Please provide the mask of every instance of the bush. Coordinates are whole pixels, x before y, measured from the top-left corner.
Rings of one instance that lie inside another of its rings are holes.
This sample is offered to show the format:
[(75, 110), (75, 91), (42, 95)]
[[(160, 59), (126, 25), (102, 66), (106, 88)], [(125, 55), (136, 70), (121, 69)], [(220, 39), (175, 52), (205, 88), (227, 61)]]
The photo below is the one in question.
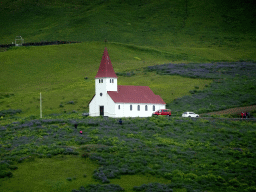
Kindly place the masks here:
[(1, 170), (0, 173), (0, 178), (9, 177), (9, 178), (13, 176), (12, 172), (3, 170)]
[(11, 116), (17, 114), (17, 113), (21, 113), (23, 111), (19, 109), (15, 110), (16, 109), (7, 109), (9, 110), (4, 110), (0, 111), (0, 116), (4, 116), (11, 115)]
[(112, 184), (107, 184), (103, 185), (97, 184), (90, 184), (85, 187), (81, 186), (79, 190), (72, 190), (72, 192), (119, 192), (124, 191), (124, 189), (118, 185)]
[(72, 181), (72, 179), (73, 178), (69, 177), (65, 180)]
[(18, 169), (18, 167), (14, 165), (10, 165), (9, 168), (9, 169), (14, 170)]
[(173, 190), (172, 190), (170, 185), (163, 184), (157, 183), (151, 183), (147, 184), (144, 184), (140, 186), (137, 186), (133, 187), (133, 190), (136, 191), (151, 192), (149, 191), (158, 192), (173, 192)]
[(81, 156), (81, 157), (86, 159), (87, 158), (89, 157), (89, 153), (83, 153)]

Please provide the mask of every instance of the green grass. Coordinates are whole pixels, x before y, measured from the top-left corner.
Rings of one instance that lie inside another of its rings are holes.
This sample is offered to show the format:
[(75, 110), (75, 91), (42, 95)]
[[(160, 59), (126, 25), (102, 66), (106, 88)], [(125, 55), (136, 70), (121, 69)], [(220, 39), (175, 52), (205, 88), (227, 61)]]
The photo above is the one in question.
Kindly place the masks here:
[[(16, 35), (21, 35), (25, 40), (25, 42), (32, 42), (58, 40), (69, 40), (87, 42), (97, 41), (103, 42), (105, 38), (110, 42), (147, 46), (171, 52), (175, 48), (198, 48), (215, 49), (222, 48), (231, 50), (231, 52), (238, 50), (239, 56), (247, 56), (241, 59), (255, 59), (255, 26), (253, 18), (255, 11), (255, 6), (252, 1), (245, 3), (241, 0), (237, 0), (236, 3), (225, 2), (223, 7), (223, 2), (213, 0), (207, 1), (187, 1), (187, 12), (186, 9), (186, 1), (172, 1), (164, 0), (156, 1), (152, 0), (145, 3), (136, 1), (125, 1), (121, 3), (113, 0), (107, 1), (102, 0), (90, 2), (77, 0), (70, 3), (63, 0), (52, 1), (44, 0), (36, 2), (31, 0), (26, 2), (20, 1), (13, 2), (5, 0), (1, 2), (0, 11), (0, 15), (2, 19), (0, 26), (0, 33), (2, 37), (0, 44), (10, 43), (14, 41)], [(253, 52), (247, 55), (241, 52)], [(15, 25), (15, 31), (12, 29)]]
[[(13, 42), (16, 36), (21, 35), (28, 42), (52, 41), (61, 40), (83, 42), (78, 44), (36, 47), (23, 47), (7, 49), (0, 49), (0, 111), (7, 109), (22, 109), (22, 114), (17, 115), (25, 118), (24, 122), (39, 116), (39, 93), (42, 92), (43, 100), (43, 116), (53, 113), (62, 113), (62, 116), (50, 117), (55, 118), (71, 119), (76, 118), (83, 119), (80, 112), (88, 110), (88, 103), (94, 94), (94, 78), (97, 72), (105, 45), (104, 39), (108, 40), (107, 45), (109, 53), (115, 72), (123, 73), (134, 71), (135, 75), (131, 77), (119, 76), (118, 85), (143, 85), (148, 86), (168, 103), (189, 93), (196, 86), (201, 89), (206, 84), (211, 84), (209, 80), (194, 79), (175, 76), (161, 76), (155, 73), (143, 73), (143, 67), (171, 62), (178, 63), (250, 60), (256, 60), (256, 42), (254, 17), (256, 8), (252, 0), (246, 2), (238, 0), (234, 2), (216, 0), (204, 1), (174, 1), (164, 0), (143, 2), (127, 0), (120, 2), (115, 0), (103, 1), (84, 1), (76, 0), (71, 3), (64, 0), (16, 1), (2, 0), (0, 4), (0, 44), (9, 44)], [(254, 185), (230, 170), (237, 170), (250, 178), (254, 173), (239, 170), (248, 166), (255, 168), (252, 162), (254, 155), (255, 142), (251, 137), (255, 135), (253, 123), (241, 122), (228, 122), (201, 120), (197, 122), (189, 121), (180, 123), (181, 118), (170, 122), (166, 119), (152, 119), (146, 125), (159, 133), (148, 140), (140, 133), (133, 133), (148, 147), (159, 147), (158, 144), (165, 145), (174, 153), (172, 162), (179, 167), (178, 173), (185, 175), (183, 179), (174, 177), (179, 182), (189, 182), (188, 172), (192, 172), (198, 176), (198, 181), (203, 182), (211, 177), (210, 172), (216, 171), (214, 179), (224, 171), (226, 190), (235, 191), (234, 185), (240, 189), (255, 189)], [(18, 165), (18, 170), (13, 171), (14, 177), (9, 179), (0, 179), (0, 191), (53, 191), (70, 191), (85, 185), (98, 182), (92, 178), (92, 173), (98, 166), (93, 162), (74, 156), (58, 156), (50, 158), (36, 159), (30, 162), (24, 162)], [(112, 179), (111, 183), (118, 184), (128, 191), (134, 186), (156, 181), (164, 183), (169, 183), (162, 177), (142, 175), (122, 175), (120, 179)], [(126, 119), (130, 124), (138, 127), (145, 132), (147, 128), (142, 126), (144, 120)], [(20, 120), (19, 116), (0, 119), (1, 126)], [(197, 158), (190, 159), (190, 148), (198, 152)], [(63, 144), (79, 147), (73, 140), (68, 142), (58, 141)], [(150, 158), (156, 165), (160, 161), (167, 162), (160, 157), (154, 158)], [(179, 136), (174, 139), (165, 138), (168, 133), (174, 133)], [(192, 160), (196, 169), (192, 171), (189, 166)], [(80, 113), (63, 114), (64, 110), (71, 113), (74, 109)], [(187, 191), (179, 186), (174, 192)], [(82, 177), (84, 170), (88, 171), (86, 179)], [(67, 178), (75, 176), (77, 180), (67, 181)], [(45, 132), (39, 132), (39, 138), (45, 136)], [(242, 148), (242, 154), (232, 148)], [(106, 121), (102, 119), (92, 118), (92, 121)], [(66, 129), (70, 131), (67, 127), (60, 125), (61, 130)], [(94, 127), (81, 127), (85, 131)], [(116, 134), (111, 133), (108, 137), (115, 138)], [(221, 159), (214, 163), (212, 157)], [(8, 128), (7, 132), (14, 134), (13, 130)], [(22, 130), (19, 136), (28, 134)], [(98, 134), (92, 132), (90, 136), (94, 137)], [(9, 143), (3, 145), (7, 151)], [(125, 125), (127, 130), (133, 126)], [(74, 101), (74, 105), (66, 103)], [(216, 138), (216, 134), (222, 139)], [(244, 133), (245, 128), (249, 131)], [(156, 123), (154, 127), (151, 122)], [(238, 136), (243, 138), (242, 142)], [(165, 135), (161, 135), (163, 130)]]
[(178, 76), (159, 75), (154, 72), (147, 72), (143, 74), (137, 74), (133, 76), (129, 77), (121, 77), (118, 79), (118, 83), (122, 85), (135, 85), (148, 86), (153, 90), (155, 94), (160, 95), (165, 102), (168, 103), (172, 101), (176, 98), (182, 97), (183, 96), (188, 95), (189, 91), (193, 89), (197, 85), (201, 91), (205, 88), (205, 84), (208, 84), (212, 82), (212, 80), (200, 79), (186, 78)]
[[(34, 161), (28, 161), (18, 165), (18, 169), (13, 172), (14, 173), (13, 178), (5, 178), (0, 180), (0, 191), (26, 191), (30, 192), (36, 191), (40, 192), (45, 191), (57, 191), (70, 192), (74, 189), (77, 189), (81, 186), (85, 186), (91, 184), (99, 184), (101, 183), (93, 179), (93, 171), (99, 166), (94, 162), (90, 161), (89, 159), (85, 160), (78, 156), (73, 156), (59, 155), (51, 158), (43, 159), (36, 158)], [(115, 184), (119, 185), (127, 191), (127, 192), (132, 191), (133, 186), (138, 186), (149, 183), (156, 182), (168, 184), (170, 181), (166, 179), (162, 178), (158, 178), (151, 175), (125, 175), (118, 179), (111, 179), (111, 184)], [(71, 178), (71, 181), (68, 181), (67, 178)], [(86, 177), (83, 176), (86, 174)]]
[[(101, 180), (94, 179), (93, 173), (101, 170), (110, 177), (108, 172), (117, 171), (118, 175), (109, 179), (110, 184), (116, 184), (128, 191), (132, 191), (133, 187), (154, 182), (171, 185), (175, 192), (196, 190), (219, 191), (252, 191), (256, 188), (253, 181), (255, 164), (253, 161), (255, 157), (255, 121), (220, 119), (216, 118), (202, 119), (154, 117), (146, 118), (124, 118), (122, 127), (114, 118), (84, 118), (75, 114), (57, 116), (50, 116), (42, 120), (34, 120), (17, 118), (15, 123), (1, 121), (1, 164), (0, 168), (1, 174), (4, 169), (13, 172), (13, 177), (0, 178), (0, 191), (68, 191), (92, 184), (102, 184)], [(73, 127), (73, 122), (78, 122), (78, 130)], [(73, 155), (65, 155), (71, 148)], [(83, 136), (78, 133), (79, 129), (83, 130)], [(87, 154), (87, 158), (81, 158), (83, 154)], [(121, 171), (128, 168), (129, 172)], [(83, 177), (85, 173), (88, 177)], [(12, 169), (17, 166), (16, 170)]]
[[(18, 165), (18, 169), (13, 172), (14, 173), (13, 178), (5, 178), (0, 180), (0, 190), (3, 191), (53, 191), (61, 191), (70, 192), (78, 186), (86, 185), (91, 184), (95, 184), (99, 183), (92, 178), (92, 174), (94, 170), (98, 167), (95, 163), (88, 160), (86, 161), (79, 156), (66, 156), (60, 155), (52, 158), (42, 159), (37, 158), (32, 161), (28, 161)], [(67, 178), (72, 178), (72, 181), (68, 181)], [(86, 173), (87, 177), (83, 177)]]
[[(14, 41), (15, 36), (20, 35), (28, 42), (50, 41), (63, 40), (81, 41), (82, 44), (58, 45), (39, 47), (23, 47), (7, 49), (1, 49), (0, 56), (1, 65), (0, 80), (1, 85), (0, 90), (1, 95), (8, 93), (14, 93), (13, 97), (2, 99), (0, 110), (12, 108), (21, 108), (24, 115), (34, 115), (38, 113), (38, 101), (39, 93), (42, 92), (44, 99), (44, 114), (64, 112), (64, 108), (57, 107), (62, 103), (66, 111), (79, 110), (88, 110), (88, 103), (94, 94), (94, 77), (97, 72), (104, 46), (104, 39), (108, 40), (107, 45), (114, 68), (116, 72), (135, 71), (147, 66), (172, 62), (177, 63), (228, 61), (247, 60), (256, 60), (255, 33), (253, 22), (254, 3), (250, 2), (244, 4), (239, 0), (234, 4), (224, 3), (230, 9), (225, 9), (220, 1), (181, 1), (153, 0), (146, 3), (135, 1), (125, 1), (121, 3), (113, 0), (105, 1), (82, 2), (77, 0), (70, 3), (63, 0), (50, 1), (46, 0), (38, 1), (12, 1), (3, 0), (0, 5), (0, 16), (2, 20), (0, 26), (1, 44), (10, 43)], [(189, 92), (194, 85), (183, 90), (179, 89), (170, 96), (170, 91), (160, 91), (169, 86), (162, 84), (156, 87), (151, 79), (150, 87), (168, 102)], [(131, 79), (120, 77), (118, 82), (135, 85), (149, 85), (143, 82), (148, 80), (149, 76), (136, 76)], [(64, 106), (69, 100), (77, 101), (75, 107), (71, 105)], [(183, 85), (188, 84), (189, 79), (180, 79)], [(167, 82), (176, 80), (169, 78)], [(89, 77), (86, 82), (83, 77)]]
[[(59, 45), (36, 47), (26, 47), (14, 48), (6, 52), (0, 53), (0, 58), (4, 61), (2, 65), (1, 76), (1, 86), (0, 91), (2, 95), (13, 93), (15, 96), (5, 97), (1, 97), (1, 110), (12, 108), (13, 109), (20, 109), (23, 111), (22, 116), (31, 115), (39, 116), (39, 96), (41, 91), (43, 99), (43, 114), (61, 113), (65, 110), (69, 112), (74, 110), (79, 111), (88, 111), (88, 104), (93, 96), (95, 91), (95, 85), (94, 78), (98, 69), (103, 51), (103, 43), (80, 43), (82, 44)], [(138, 85), (149, 86), (154, 92), (162, 97), (166, 103), (167, 103), (178, 97), (188, 94), (195, 86), (204, 87), (204, 84), (208, 84), (212, 81), (170, 76), (162, 76), (151, 73), (144, 74), (140, 72), (142, 68), (151, 65), (164, 63), (168, 63), (168, 52), (163, 52), (153, 49), (144, 47), (130, 46), (113, 43), (108, 45), (108, 51), (115, 71), (118, 72), (137, 70), (136, 75), (132, 77), (124, 77), (120, 76), (118, 79), (118, 85)], [(74, 101), (75, 105), (66, 104), (70, 101)], [(88, 77), (87, 81), (83, 77)], [(61, 103), (64, 107), (60, 107)], [(150, 75), (150, 82), (148, 80)]]

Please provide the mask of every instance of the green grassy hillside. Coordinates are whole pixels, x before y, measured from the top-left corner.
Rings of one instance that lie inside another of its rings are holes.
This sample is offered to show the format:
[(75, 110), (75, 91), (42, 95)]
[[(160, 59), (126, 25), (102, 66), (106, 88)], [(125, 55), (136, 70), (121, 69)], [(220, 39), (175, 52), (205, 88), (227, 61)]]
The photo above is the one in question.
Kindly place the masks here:
[[(25, 47), (15, 48), (8, 51), (0, 53), (4, 65), (2, 65), (1, 78), (1, 109), (21, 109), (24, 115), (39, 115), (39, 93), (42, 92), (43, 98), (43, 114), (70, 112), (74, 110), (79, 111), (83, 111), (88, 110), (88, 105), (95, 92), (95, 83), (94, 78), (98, 69), (103, 51), (103, 44), (95, 43), (83, 43), (79, 44), (35, 47)], [(139, 85), (150, 86), (155, 93), (161, 95), (165, 102), (169, 102), (178, 97), (186, 95), (195, 86), (204, 87), (205, 84), (209, 84), (212, 80), (207, 80), (193, 79), (175, 76), (164, 77), (155, 73), (149, 73), (135, 72), (140, 68), (157, 63), (167, 62), (168, 60), (165, 56), (160, 54), (156, 57), (157, 53), (151, 53), (150, 51), (136, 50), (111, 43), (108, 47), (109, 54), (116, 72), (122, 72), (125, 70), (134, 70), (136, 75), (129, 77), (120, 76), (118, 79), (118, 84), (123, 85)], [(72, 100), (75, 104), (67, 104)], [(151, 77), (149, 82), (148, 80), (149, 75)], [(144, 60), (138, 60), (139, 57)]]
[(19, 0), (15, 1), (3, 0), (0, 7), (0, 18), (1, 16), (0, 31), (1, 37), (0, 44), (9, 43), (14, 41), (15, 36), (20, 35), (28, 42), (58, 40), (89, 41), (104, 41), (105, 37), (108, 41), (163, 48), (178, 47), (211, 47), (220, 46), (237, 47), (241, 49), (246, 48), (238, 46), (240, 43), (245, 46), (249, 46), (252, 40), (255, 42), (255, 5), (252, 0), (245, 1), (237, 0), (234, 2), (209, 0), (211, 1), (201, 1), (181, 0), (177, 1), (161, 0), (157, 1), (153, 0), (149, 1), (120, 1), (110, 0), (84, 1), (76, 0), (71, 2), (63, 0), (49, 1), (51, 0), (25, 1)]
[[(24, 115), (38, 115), (39, 101), (39, 92), (43, 93), (44, 114), (75, 110), (79, 111), (88, 110), (88, 104), (94, 93), (94, 77), (98, 69), (105, 44), (103, 40), (108, 39), (107, 45), (114, 68), (116, 72), (137, 71), (147, 66), (172, 62), (177, 63), (252, 60), (256, 60), (255, 25), (253, 17), (255, 13), (253, 1), (237, 1), (231, 4), (223, 1), (191, 1), (187, 0), (177, 1), (162, 0), (158, 1), (117, 1), (113, 0), (83, 1), (76, 0), (71, 2), (62, 0), (50, 1), (46, 0), (30, 1), (15, 0), (11, 1), (3, 0), (0, 5), (0, 44), (8, 44), (14, 41), (16, 36), (21, 35), (28, 42), (50, 41), (63, 40), (80, 41), (82, 44), (74, 44), (37, 47), (22, 47), (7, 49), (0, 49), (0, 64), (1, 68), (0, 75), (1, 110), (10, 109), (21, 109)], [(196, 86), (201, 87), (212, 82), (207, 80), (198, 80), (171, 76), (161, 77), (155, 74), (144, 74), (139, 72), (134, 76), (129, 78), (120, 76), (118, 81), (122, 84), (148, 85), (168, 103), (175, 99), (188, 94)], [(76, 105), (66, 105), (70, 101), (74, 101)], [(152, 80), (147, 81), (150, 75)], [(83, 77), (88, 77), (87, 81)]]
[[(46, 118), (32, 120), (28, 118), (18, 119), (14, 122), (6, 123), (0, 122), (0, 147), (0, 191), (57, 191), (70, 192), (74, 189), (78, 189), (82, 186), (88, 188), (90, 184), (98, 184), (101, 189), (87, 190), (78, 191), (99, 192), (106, 191), (111, 192), (124, 191), (105, 189), (111, 184), (117, 185), (127, 192), (138, 191), (151, 191), (144, 188), (149, 188), (155, 192), (171, 191), (176, 192), (209, 191), (213, 192), (226, 191), (252, 192), (256, 190), (255, 181), (255, 159), (256, 155), (255, 148), (256, 125), (254, 120), (248, 120), (220, 119), (216, 118), (206, 119), (198, 118), (194, 119), (180, 118), (153, 117), (147, 118), (129, 118), (123, 119), (123, 124), (119, 125), (118, 120), (113, 118), (91, 117), (86, 118), (75, 114), (67, 115), (51, 116)], [(79, 134), (79, 130), (83, 130), (83, 134)], [(151, 183), (159, 183), (153, 187)], [(73, 126), (78, 123), (77, 129)]]
[[(231, 1), (221, 0), (121, 0), (72, 0), (0, 0), (0, 44), (11, 44), (19, 34), (28, 42), (55, 41), (78, 41), (82, 43), (61, 45), (0, 48), (0, 191), (70, 191), (83, 186), (89, 191), (109, 191), (110, 187), (127, 191), (140, 191), (154, 188), (155, 192), (173, 189), (174, 192), (204, 191), (255, 191), (255, 123), (253, 119), (239, 121), (235, 120), (214, 118), (208, 119), (193, 119), (156, 117), (123, 119), (123, 125), (119, 125), (116, 119), (99, 117), (82, 117), (81, 112), (88, 111), (88, 104), (94, 94), (94, 78), (97, 72), (105, 46), (107, 47), (114, 69), (118, 76), (118, 85), (146, 85), (163, 98), (174, 114), (179, 115), (183, 110), (204, 111), (224, 109), (228, 106), (248, 105), (255, 104), (255, 62), (237, 64), (233, 71), (232, 61), (256, 61), (256, 42), (255, 5), (252, 0), (235, 0)], [(159, 65), (166, 63), (186, 63), (180, 73), (172, 74), (173, 70), (170, 65)], [(43, 99), (43, 119), (39, 119), (39, 95), (41, 91)], [(217, 68), (219, 61), (228, 61), (221, 68)], [(207, 79), (208, 71), (218, 79)], [(213, 67), (208, 70), (207, 66), (212, 63)], [(209, 63), (200, 65), (187, 63)], [(190, 71), (201, 71), (199, 75)], [(235, 73), (233, 78), (229, 72)]]

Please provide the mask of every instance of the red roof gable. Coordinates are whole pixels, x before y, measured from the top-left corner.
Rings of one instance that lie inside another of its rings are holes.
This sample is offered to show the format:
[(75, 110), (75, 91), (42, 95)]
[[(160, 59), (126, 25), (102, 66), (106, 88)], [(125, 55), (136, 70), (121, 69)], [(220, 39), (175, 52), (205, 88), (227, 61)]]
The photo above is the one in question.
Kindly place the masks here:
[(161, 104), (165, 104), (165, 103), (159, 95), (155, 95), (151, 89), (149, 87), (145, 86), (124, 86), (118, 85), (118, 91), (108, 91), (109, 96), (110, 96), (115, 103), (144, 103)]
[(115, 73), (111, 62), (108, 54), (107, 48), (105, 48), (102, 58), (99, 69), (98, 70), (97, 75), (94, 77), (97, 78), (108, 77), (112, 77), (117, 78), (117, 77)]

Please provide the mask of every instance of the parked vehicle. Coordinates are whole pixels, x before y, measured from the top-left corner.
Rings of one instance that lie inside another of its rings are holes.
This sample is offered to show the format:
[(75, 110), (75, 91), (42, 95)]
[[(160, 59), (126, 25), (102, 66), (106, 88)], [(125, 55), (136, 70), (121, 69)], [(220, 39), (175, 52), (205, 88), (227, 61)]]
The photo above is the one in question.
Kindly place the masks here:
[(164, 115), (171, 116), (171, 110), (169, 109), (162, 109), (158, 110), (151, 115), (158, 115), (156, 116), (160, 115)]
[(194, 113), (195, 112), (184, 112), (182, 115), (182, 117), (199, 117), (199, 115)]

